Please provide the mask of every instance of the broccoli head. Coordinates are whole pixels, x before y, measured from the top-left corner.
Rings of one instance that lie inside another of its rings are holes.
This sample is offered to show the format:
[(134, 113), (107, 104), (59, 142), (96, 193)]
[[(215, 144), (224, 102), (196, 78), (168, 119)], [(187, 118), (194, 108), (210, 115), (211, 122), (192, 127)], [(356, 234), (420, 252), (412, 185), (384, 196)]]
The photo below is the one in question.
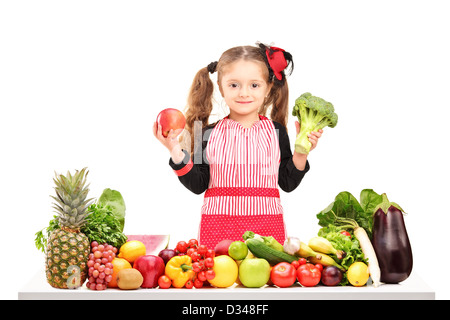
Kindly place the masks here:
[(328, 126), (332, 128), (336, 126), (338, 120), (338, 116), (334, 111), (333, 105), (321, 98), (312, 95), (308, 92), (303, 94), (295, 100), (295, 105), (292, 112), (293, 116), (297, 116), (300, 124), (300, 131), (296, 138), (295, 145), (295, 151), (304, 154), (308, 154), (311, 148), (311, 144), (308, 138), (308, 134)]

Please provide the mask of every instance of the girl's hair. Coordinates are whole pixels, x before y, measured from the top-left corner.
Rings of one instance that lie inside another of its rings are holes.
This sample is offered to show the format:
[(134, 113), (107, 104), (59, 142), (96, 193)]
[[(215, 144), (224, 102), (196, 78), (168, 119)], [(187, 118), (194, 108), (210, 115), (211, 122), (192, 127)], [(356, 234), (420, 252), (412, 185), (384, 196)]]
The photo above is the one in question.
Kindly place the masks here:
[[(229, 49), (223, 53), (218, 61), (212, 63), (198, 71), (193, 81), (188, 95), (187, 108), (185, 112), (186, 122), (185, 131), (188, 131), (181, 138), (181, 142), (184, 148), (190, 150), (192, 155), (194, 151), (194, 125), (195, 121), (201, 121), (203, 129), (209, 124), (209, 118), (213, 108), (213, 101), (214, 85), (209, 74), (217, 71), (218, 86), (221, 87), (221, 80), (226, 67), (230, 64), (240, 60), (251, 61), (260, 63), (262, 68), (264, 77), (266, 77), (268, 83), (274, 83), (268, 96), (258, 112), (260, 115), (267, 116), (268, 109), (272, 106), (269, 118), (281, 124), (286, 127), (289, 111), (288, 103), (289, 93), (285, 72), (281, 71), (282, 77), (280, 81), (276, 78), (272, 69), (269, 64), (266, 54), (266, 50), (270, 48), (260, 43), (258, 47), (252, 46), (240, 46)], [(292, 56), (287, 52), (283, 52), (288, 65), (290, 64), (290, 73), (293, 68)], [(190, 146), (186, 145), (190, 142)]]

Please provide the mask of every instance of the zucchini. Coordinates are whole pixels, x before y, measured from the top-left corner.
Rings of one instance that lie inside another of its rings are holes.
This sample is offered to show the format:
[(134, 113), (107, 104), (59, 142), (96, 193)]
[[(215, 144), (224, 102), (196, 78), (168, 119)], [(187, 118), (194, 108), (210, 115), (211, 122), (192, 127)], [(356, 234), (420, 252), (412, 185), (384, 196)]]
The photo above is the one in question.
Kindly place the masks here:
[(253, 254), (255, 257), (262, 258), (268, 261), (270, 265), (274, 265), (281, 262), (288, 262), (290, 263), (294, 261), (298, 260), (298, 257), (291, 255), (281, 251), (276, 250), (268, 246), (263, 242), (256, 239), (247, 239), (246, 242), (248, 248)]

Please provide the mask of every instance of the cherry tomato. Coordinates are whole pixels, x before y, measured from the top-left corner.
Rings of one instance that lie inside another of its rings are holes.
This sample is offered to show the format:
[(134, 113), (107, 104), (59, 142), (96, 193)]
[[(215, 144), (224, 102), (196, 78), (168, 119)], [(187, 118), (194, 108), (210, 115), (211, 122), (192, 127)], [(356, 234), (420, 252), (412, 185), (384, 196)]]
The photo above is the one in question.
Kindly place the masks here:
[(181, 253), (186, 253), (187, 251), (188, 246), (186, 242), (184, 241), (179, 241), (177, 244), (176, 249)]
[(313, 265), (318, 269), (319, 269), (322, 274), (323, 269), (323, 265), (322, 265), (318, 263), (318, 264)]
[(306, 264), (307, 262), (308, 261), (304, 258), (301, 258), (297, 261), (299, 261), (300, 266)]
[(170, 288), (172, 282), (171, 280), (168, 276), (164, 275), (163, 275), (158, 278), (158, 282), (159, 288), (163, 289), (167, 289)]
[(344, 230), (339, 233), (342, 234), (346, 236), (351, 237), (351, 234), (348, 232)]
[(300, 265), (299, 261), (297, 260), (293, 261), (291, 264), (295, 269), (299, 269), (298, 268)]
[(297, 278), (301, 285), (305, 287), (311, 287), (316, 285), (320, 282), (321, 278), (321, 271), (312, 264), (311, 263), (307, 263), (305, 264), (300, 266), (297, 270)]
[(279, 287), (288, 287), (295, 283), (296, 279), (297, 276), (295, 267), (287, 262), (282, 262), (277, 264), (272, 268), (270, 278), (274, 285), (275, 285)]
[(200, 260), (200, 256), (198, 252), (196, 251), (194, 252), (192, 252), (190, 256), (192, 261), (195, 262)]
[(192, 289), (193, 285), (194, 287), (194, 282), (192, 280), (188, 280), (185, 285), (186, 288), (188, 289)]
[(201, 271), (202, 267), (200, 263), (198, 262), (194, 262), (193, 264), (192, 262), (192, 267), (194, 272), (197, 273)]
[(195, 248), (195, 250), (198, 246), (198, 241), (195, 239), (190, 239), (188, 242), (188, 247), (191, 248)]
[(213, 258), (207, 258), (204, 260), (204, 264), (206, 268), (212, 268), (214, 266), (214, 262)]
[(207, 258), (214, 258), (215, 256), (215, 251), (212, 249), (208, 249), (205, 256)]
[(209, 269), (205, 272), (205, 276), (207, 280), (211, 280), (215, 278), (215, 273), (213, 269)]
[(191, 247), (189, 247), (187, 250), (186, 254), (189, 256), (193, 255), (191, 254), (198, 251), (196, 250), (198, 249)]
[(197, 278), (201, 281), (205, 281), (207, 280), (206, 276), (205, 271), (201, 271), (197, 274)]
[(198, 249), (198, 253), (201, 255), (205, 255), (207, 253), (207, 249), (208, 250), (206, 245), (199, 245)]
[(195, 288), (199, 288), (203, 287), (204, 282), (199, 280), (197, 277), (194, 281), (194, 286)]

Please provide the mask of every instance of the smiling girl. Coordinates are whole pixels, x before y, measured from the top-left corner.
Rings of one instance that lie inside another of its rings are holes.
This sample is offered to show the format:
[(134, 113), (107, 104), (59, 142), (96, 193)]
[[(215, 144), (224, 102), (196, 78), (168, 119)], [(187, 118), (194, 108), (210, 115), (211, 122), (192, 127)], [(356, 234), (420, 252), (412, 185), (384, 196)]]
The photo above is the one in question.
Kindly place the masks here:
[[(242, 240), (242, 236), (247, 229), (263, 236), (272, 236), (281, 243), (286, 239), (286, 232), (278, 186), (285, 192), (291, 192), (298, 186), (309, 168), (306, 154), (292, 153), (286, 127), (289, 112), (288, 101), (289, 94), (285, 71), (289, 67), (291, 73), (293, 68), (292, 55), (282, 49), (259, 44), (257, 47), (251, 46), (234, 47), (224, 52), (217, 62), (213, 62), (199, 71), (193, 81), (189, 94), (184, 134), (178, 142), (177, 136), (182, 131), (170, 132), (167, 138), (162, 135), (161, 128), (155, 121), (153, 129), (154, 135), (170, 152), (171, 157), (169, 163), (183, 185), (196, 194), (205, 192), (198, 237), (199, 243), (213, 249), (220, 240)], [(213, 106), (213, 97), (214, 85), (209, 75), (217, 72), (218, 86), (221, 94), (230, 111), (228, 116), (210, 125), (209, 119)], [(321, 130), (308, 135), (313, 150), (322, 134)], [(299, 123), (296, 121), (296, 131), (299, 132)]]

